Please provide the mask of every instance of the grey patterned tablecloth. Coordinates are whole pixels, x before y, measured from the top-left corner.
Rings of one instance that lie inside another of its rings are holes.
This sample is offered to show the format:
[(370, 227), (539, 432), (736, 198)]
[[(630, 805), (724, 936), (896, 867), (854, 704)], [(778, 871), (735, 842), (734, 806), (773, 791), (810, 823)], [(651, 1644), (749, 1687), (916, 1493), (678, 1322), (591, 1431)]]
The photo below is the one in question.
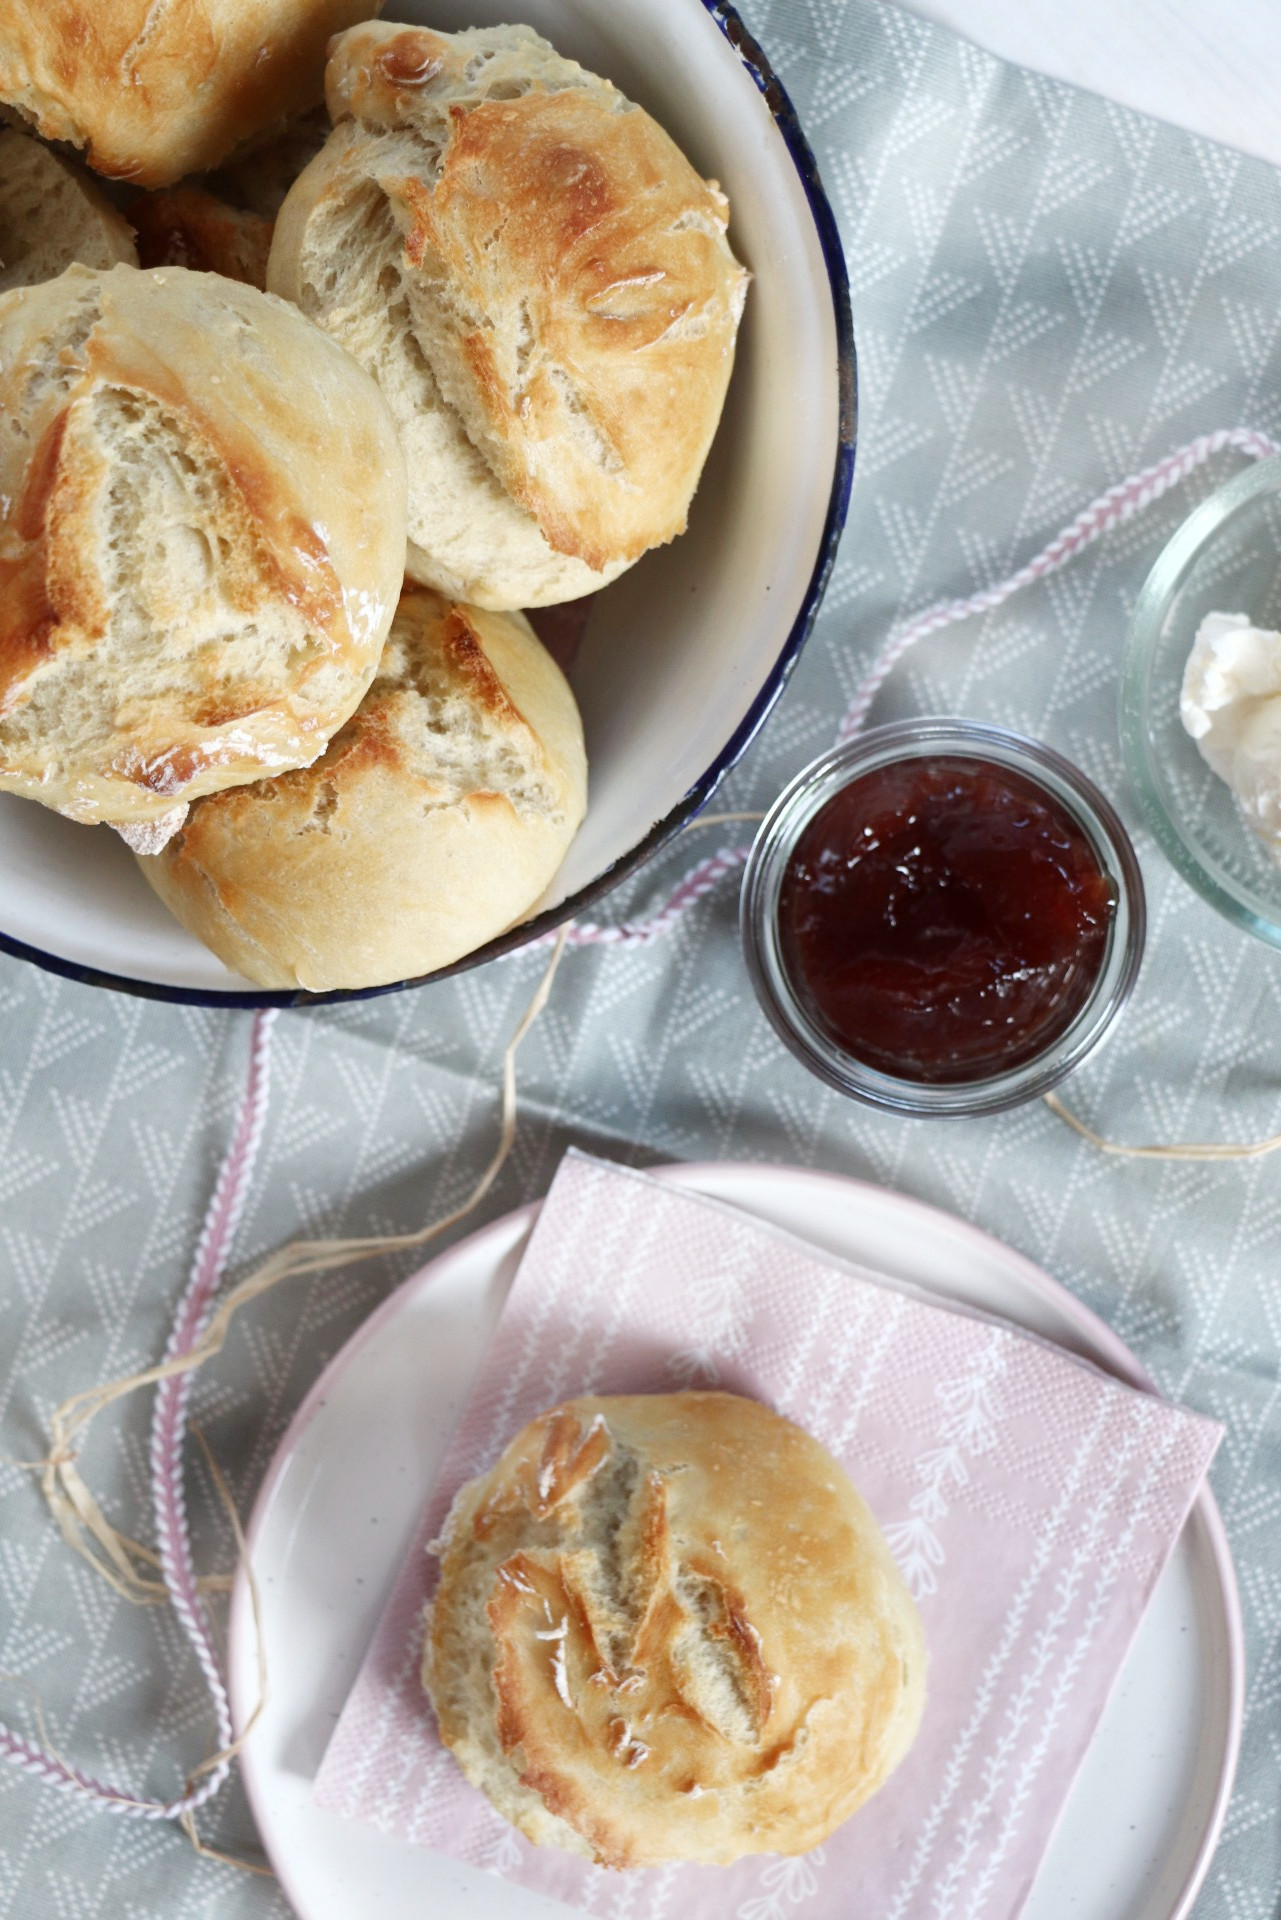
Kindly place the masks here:
[[(1102, 487), (1207, 428), (1242, 423), (1281, 433), (1281, 177), (1273, 170), (994, 60), (914, 17), (861, 0), (756, 0), (749, 17), (793, 95), (838, 211), (853, 278), (863, 407), (858, 476), (843, 550), (816, 634), (777, 713), (721, 798), (757, 807), (830, 738), (860, 670), (896, 615), (1003, 575)], [(829, 1094), (783, 1052), (755, 1008), (739, 959), (732, 882), (650, 949), (571, 952), (523, 1061), (524, 1114), (515, 1154), (484, 1215), (541, 1192), (568, 1141), (627, 1159), (759, 1157), (850, 1172), (928, 1199), (996, 1232), (1063, 1280), (1132, 1343), (1168, 1394), (1227, 1423), (1214, 1480), (1240, 1570), (1249, 1646), (1246, 1739), (1229, 1824), (1197, 1912), (1205, 1920), (1264, 1920), (1277, 1912), (1281, 1876), (1281, 1546), (1281, 1159), (1206, 1166), (1110, 1162), (1036, 1105), (992, 1121), (928, 1125), (879, 1116)], [(74, 1388), (146, 1363), (160, 1348), (244, 1078), (249, 1018), (118, 998), (0, 959), (0, 1372), (5, 1456), (38, 1453), (49, 1408)], [(530, 954), (415, 994), (279, 1019), (268, 1133), (236, 1253), (240, 1268), (294, 1233), (406, 1229), (461, 1198), (493, 1143), (496, 1059), (544, 962)], [(1141, 832), (1151, 940), (1137, 998), (1115, 1042), (1071, 1084), (1082, 1114), (1118, 1138), (1248, 1138), (1281, 1128), (1281, 957), (1231, 931), (1177, 881)], [(120, 1603), (60, 1545), (25, 1472), (0, 1467), (0, 1668), (37, 1686), (62, 1750), (136, 1789), (168, 1794), (206, 1749), (209, 1715), (173, 1620)], [(1119, 762), (1113, 688), (1128, 604), (1174, 522), (1233, 464), (1229, 459), (996, 615), (940, 634), (899, 670), (876, 714), (962, 709), (1048, 738), (1083, 765), (1136, 823)], [(0, 1920), (284, 1915), (274, 1885), (195, 1857), (177, 1831), (101, 1815), (0, 1767)], [(408, 1265), (402, 1260), (278, 1294), (247, 1316), (196, 1392), (196, 1409), (246, 1508), (285, 1421), (319, 1368)], [(121, 1525), (146, 1527), (146, 1407), (134, 1404), (92, 1436), (87, 1471)], [(658, 901), (713, 834), (687, 838), (610, 903), (621, 918)], [(252, 1822), (234, 1787), (205, 1823), (216, 1845), (252, 1849)], [(0, 1715), (34, 1731), (23, 1689), (3, 1680)], [(202, 1551), (226, 1564), (229, 1542), (206, 1518)], [(210, 1513), (209, 1485), (193, 1468), (192, 1503)]]

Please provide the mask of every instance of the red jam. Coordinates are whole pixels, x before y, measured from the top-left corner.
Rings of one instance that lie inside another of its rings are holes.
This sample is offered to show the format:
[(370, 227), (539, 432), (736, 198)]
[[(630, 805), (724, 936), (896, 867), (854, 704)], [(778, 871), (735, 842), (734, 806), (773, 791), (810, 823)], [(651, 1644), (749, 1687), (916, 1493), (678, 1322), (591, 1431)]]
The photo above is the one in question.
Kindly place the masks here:
[(814, 1024), (849, 1056), (895, 1077), (940, 1085), (984, 1079), (1033, 1060), (1061, 1036), (1084, 1005), (1103, 965), (1116, 891), (1088, 839), (1061, 804), (1032, 780), (997, 763), (958, 756), (902, 761), (865, 773), (821, 807), (799, 838), (783, 878), (778, 906), (782, 956), (794, 991)]

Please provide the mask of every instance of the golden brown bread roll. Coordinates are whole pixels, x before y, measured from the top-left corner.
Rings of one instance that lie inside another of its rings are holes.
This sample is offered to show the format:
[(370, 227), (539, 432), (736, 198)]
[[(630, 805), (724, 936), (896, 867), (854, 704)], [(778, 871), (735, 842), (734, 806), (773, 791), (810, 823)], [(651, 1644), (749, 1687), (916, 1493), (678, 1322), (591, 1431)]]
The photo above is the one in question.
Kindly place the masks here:
[(529, 1837), (619, 1868), (686, 1861), (726, 1864), (749, 1852), (797, 1853), (816, 1845), (879, 1787), (912, 1745), (923, 1708), (926, 1658), (918, 1615), (873, 1517), (839, 1466), (806, 1432), (756, 1402), (720, 1392), (575, 1399), (542, 1415), (517, 1435), (492, 1470), (463, 1488), (451, 1510), (423, 1659), (423, 1676), (444, 1738), (470, 1779)]
[(378, 10), (379, 0), (6, 0), (0, 12), (0, 97), (44, 136), (80, 147), (96, 172), (148, 186), (161, 186), (217, 164), (241, 142), (313, 105), (320, 98), (326, 43), (333, 33)]
[(132, 230), (84, 170), (29, 136), (10, 129), (0, 131), (0, 292), (58, 277), (71, 263), (105, 269), (116, 263), (139, 264)]
[(345, 353), (282, 301), (211, 274), (118, 266), (103, 274), (75, 266), (53, 281), (0, 296), (0, 758), (0, 789), (28, 796), (84, 822), (153, 823), (198, 795), (312, 761), (359, 702), (377, 666), (402, 583), (405, 480), (395, 428), (375, 385)]
[(542, 606), (595, 590), (646, 551), (681, 532), (726, 393), (747, 279), (726, 242), (727, 202), (645, 112), (524, 27), (483, 28), (450, 35), (371, 21), (337, 37), (325, 75), (334, 134), (285, 199), (273, 241), (268, 283), (342, 341), (379, 380), (399, 423), (410, 473), (410, 575), (487, 607)]
[(523, 618), (446, 603), (426, 589), (408, 589), (402, 599), (376, 679), (357, 713), (308, 769), (211, 797), (194, 805), (186, 824), (161, 854), (139, 861), (145, 876), (176, 916), (230, 966), (263, 986), (326, 990), (383, 984), (427, 973), (473, 950), (528, 913), (551, 880), (582, 817), (586, 796), (586, 762), (578, 713), (566, 681)]

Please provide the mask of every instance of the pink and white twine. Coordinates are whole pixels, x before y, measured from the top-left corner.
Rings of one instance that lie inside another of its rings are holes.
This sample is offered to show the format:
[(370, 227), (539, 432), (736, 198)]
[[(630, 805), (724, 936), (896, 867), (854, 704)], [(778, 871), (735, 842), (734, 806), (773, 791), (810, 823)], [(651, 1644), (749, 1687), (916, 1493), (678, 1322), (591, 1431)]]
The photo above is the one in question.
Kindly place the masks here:
[[(197, 1659), (213, 1701), (219, 1751), (213, 1763), (180, 1795), (167, 1801), (143, 1799), (94, 1777), (0, 1725), (0, 1755), (50, 1785), (79, 1792), (105, 1810), (152, 1820), (175, 1820), (192, 1814), (216, 1794), (230, 1772), (233, 1731), (228, 1695), (204, 1611), (192, 1554), (183, 1483), (182, 1447), (193, 1374), (168, 1375), (158, 1386), (152, 1424), (150, 1459), (154, 1516), (162, 1578), (175, 1612)], [(1214, 455), (1232, 448), (1255, 460), (1278, 454), (1281, 446), (1259, 431), (1234, 427), (1204, 434), (1098, 496), (1032, 560), (1000, 582), (962, 598), (938, 602), (892, 629), (858, 686), (838, 729), (836, 742), (843, 745), (861, 731), (880, 686), (904, 654), (922, 638), (948, 625), (991, 611), (1023, 587), (1049, 576), (1110, 530), (1127, 522)], [(248, 1077), (231, 1144), (223, 1161), (166, 1351), (166, 1361), (183, 1357), (196, 1345), (210, 1317), (250, 1186), (267, 1111), (271, 1035), (277, 1012), (273, 1008), (254, 1015)], [(608, 925), (580, 922), (569, 929), (569, 944), (638, 949), (656, 942), (747, 858), (748, 847), (725, 847), (691, 867), (656, 913), (636, 922)]]
[[(159, 1382), (153, 1412), (150, 1452), (153, 1511), (162, 1576), (177, 1618), (196, 1656), (214, 1704), (219, 1758), (195, 1788), (151, 1817), (173, 1818), (196, 1810), (218, 1791), (229, 1771), (233, 1734), (230, 1704), (199, 1592), (190, 1543), (182, 1466), (182, 1446), (194, 1372), (171, 1373)], [(265, 1124), (270, 1082), (270, 1040), (278, 1010), (271, 1008), (256, 1013), (251, 1036), (248, 1078), (231, 1144), (223, 1162), (203, 1226), (187, 1287), (180, 1301), (165, 1355), (166, 1362), (186, 1355), (195, 1347), (207, 1324), (244, 1207)]]
[[(1129, 521), (1216, 454), (1232, 448), (1255, 460), (1281, 453), (1281, 445), (1256, 429), (1224, 428), (1202, 435), (1099, 495), (1025, 565), (1001, 581), (965, 597), (937, 602), (891, 630), (860, 682), (837, 730), (835, 745), (844, 745), (861, 732), (879, 689), (900, 659), (920, 640), (946, 626), (994, 610), (1019, 590), (1051, 575), (1109, 531)], [(570, 929), (569, 944), (643, 948), (664, 934), (726, 874), (744, 865), (750, 849), (726, 847), (694, 866), (653, 916), (637, 922), (613, 926), (579, 922)]]
[(1089, 504), (1027, 564), (998, 583), (964, 598), (938, 602), (890, 633), (856, 692), (839, 727), (836, 744), (844, 744), (860, 731), (877, 692), (899, 659), (919, 640), (947, 625), (993, 610), (1019, 590), (1049, 576), (1110, 530), (1128, 522), (1215, 454), (1233, 448), (1256, 460), (1277, 454), (1281, 447), (1266, 435), (1249, 428), (1220, 429), (1201, 436), (1104, 492)]
[[(194, 1651), (213, 1701), (219, 1756), (194, 1785), (170, 1800), (149, 1800), (102, 1781), (0, 1726), (0, 1755), (52, 1786), (79, 1792), (104, 1810), (150, 1820), (175, 1820), (194, 1813), (217, 1793), (229, 1773), (233, 1733), (229, 1699), (205, 1615), (192, 1555), (183, 1482), (182, 1444), (193, 1375), (186, 1372), (167, 1376), (158, 1385), (153, 1417), (150, 1456), (154, 1520), (163, 1581), (175, 1612)], [(167, 1361), (189, 1354), (204, 1330), (227, 1263), (249, 1188), (266, 1118), (270, 1073), (270, 1040), (276, 1009), (256, 1013), (251, 1034), (248, 1076), (231, 1143), (221, 1166), (197, 1246), (189, 1280), (180, 1301), (165, 1356)]]

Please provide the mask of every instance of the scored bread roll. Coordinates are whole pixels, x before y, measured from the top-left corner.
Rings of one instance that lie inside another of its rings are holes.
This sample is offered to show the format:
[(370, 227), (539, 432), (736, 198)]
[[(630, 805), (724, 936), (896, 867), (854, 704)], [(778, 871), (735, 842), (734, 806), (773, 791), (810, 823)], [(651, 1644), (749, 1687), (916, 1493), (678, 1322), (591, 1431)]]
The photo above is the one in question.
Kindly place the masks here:
[(165, 851), (138, 864), (176, 917), (231, 967), (262, 986), (320, 991), (385, 984), (426, 974), (465, 955), (529, 913), (556, 871), (585, 811), (586, 767), (581, 725), (570, 687), (523, 617), (449, 604), (427, 589), (406, 588), (375, 680), (360, 708), (311, 768), (200, 800)]
[(486, 607), (544, 606), (595, 590), (651, 548), (680, 534), (724, 402), (747, 279), (726, 242), (727, 204), (648, 114), (524, 27), (496, 27), (449, 34), (370, 21), (336, 38), (325, 75), (334, 134), (285, 199), (273, 242), (267, 283), (341, 340), (378, 379), (398, 420), (410, 475), (410, 575)]
[(402, 582), (405, 479), (395, 428), (375, 385), (345, 353), (283, 301), (220, 277), (176, 268), (147, 272), (120, 265), (103, 274), (74, 266), (56, 280), (0, 296), (0, 715), (0, 789), (32, 797), (82, 822), (154, 822), (197, 795), (312, 761), (359, 702), (376, 668)]
[(102, 270), (118, 263), (138, 265), (132, 229), (82, 169), (16, 129), (0, 130), (0, 293), (55, 278), (74, 262)]
[(162, 186), (215, 165), (242, 142), (310, 107), (321, 97), (326, 44), (331, 34), (377, 11), (380, 0), (92, 0), (6, 0), (0, 11), (0, 97), (45, 137), (80, 147), (96, 172), (148, 186)]
[(468, 1778), (529, 1838), (620, 1868), (684, 1861), (726, 1864), (750, 1852), (798, 1853), (818, 1844), (878, 1788), (912, 1745), (923, 1709), (926, 1659), (919, 1617), (874, 1519), (834, 1458), (800, 1428), (756, 1402), (721, 1392), (574, 1399), (536, 1418), (514, 1439), (493, 1468), (461, 1489), (446, 1526), (439, 1586), (430, 1611), (421, 1672), (442, 1732)]

